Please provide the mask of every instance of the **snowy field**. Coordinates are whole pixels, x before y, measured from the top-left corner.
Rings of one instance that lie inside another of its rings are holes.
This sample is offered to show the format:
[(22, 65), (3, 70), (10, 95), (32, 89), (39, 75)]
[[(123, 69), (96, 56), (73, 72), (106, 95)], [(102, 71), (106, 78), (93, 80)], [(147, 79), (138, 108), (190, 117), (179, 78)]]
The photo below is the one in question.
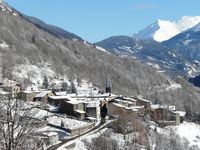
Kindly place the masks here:
[(152, 141), (151, 145), (155, 145), (155, 136), (152, 135), (156, 135), (153, 132), (155, 131), (161, 135), (166, 135), (167, 137), (171, 136), (170, 134), (172, 130), (173, 134), (174, 134), (179, 136), (181, 140), (181, 143), (183, 143), (187, 142), (190, 148), (195, 149), (195, 150), (200, 149), (200, 125), (190, 122), (185, 122), (179, 125), (174, 126), (170, 126), (163, 128), (158, 127), (154, 122), (151, 122), (150, 128), (152, 132), (150, 139), (152, 140), (151, 143)]
[(190, 143), (188, 144), (192, 147), (198, 147), (200, 150), (200, 125), (193, 123), (191, 123), (185, 122), (177, 126), (168, 127), (171, 128), (172, 128), (174, 132), (178, 135), (183, 139), (185, 139)]

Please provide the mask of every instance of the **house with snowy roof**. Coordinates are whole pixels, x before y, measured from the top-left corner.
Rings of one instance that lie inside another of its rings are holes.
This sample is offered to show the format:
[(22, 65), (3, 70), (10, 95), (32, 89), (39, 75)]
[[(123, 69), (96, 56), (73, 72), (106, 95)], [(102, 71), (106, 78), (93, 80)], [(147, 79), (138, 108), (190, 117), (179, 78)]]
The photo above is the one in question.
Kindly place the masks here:
[(166, 105), (154, 104), (156, 105), (151, 105), (151, 110), (150, 115), (152, 119), (160, 125), (162, 126), (173, 125), (179, 124), (183, 122), (185, 118), (185, 115), (186, 113), (182, 111), (176, 111), (176, 107), (174, 105), (170, 106)]
[(108, 105), (107, 107), (109, 116), (110, 115), (116, 115), (119, 113), (117, 112), (123, 111), (136, 114), (140, 115), (145, 113), (145, 107), (143, 106), (137, 106), (136, 104), (137, 100), (134, 99), (129, 97), (118, 96), (113, 98), (108, 101)]
[(51, 96), (55, 96), (54, 92), (50, 91), (40, 91), (33, 99), (34, 102), (37, 101), (45, 103), (48, 103), (48, 97)]

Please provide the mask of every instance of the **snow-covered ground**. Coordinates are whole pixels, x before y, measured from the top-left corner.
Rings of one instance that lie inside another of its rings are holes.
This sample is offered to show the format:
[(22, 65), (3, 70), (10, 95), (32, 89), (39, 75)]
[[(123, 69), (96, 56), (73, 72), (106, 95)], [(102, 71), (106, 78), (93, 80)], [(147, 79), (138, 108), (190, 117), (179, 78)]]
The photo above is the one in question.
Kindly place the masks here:
[(55, 128), (49, 126), (45, 126), (45, 127), (38, 129), (38, 131), (36, 132), (41, 133), (50, 137), (53, 136), (55, 136), (55, 138), (51, 144), (55, 144), (59, 142), (59, 139), (65, 139), (71, 136), (70, 135), (68, 132), (67, 132), (63, 130)]
[(156, 132), (162, 135), (170, 136), (171, 131), (172, 132), (176, 135), (178, 135), (181, 139), (183, 143), (186, 141), (188, 142), (189, 146), (189, 147), (193, 148), (200, 149), (200, 125), (195, 123), (189, 122), (183, 122), (182, 124), (174, 126), (170, 126), (163, 128), (161, 128), (154, 124), (151, 124), (150, 128), (153, 130), (155, 130), (156, 127)]
[(61, 126), (61, 122), (65, 123), (64, 124), (64, 127), (70, 129), (75, 129), (81, 127), (83, 127), (89, 124), (86, 122), (81, 121), (73, 119), (71, 119), (63, 117), (64, 118), (56, 116), (51, 116), (53, 117), (50, 117), (47, 119), (49, 123), (57, 126)]
[[(152, 121), (150, 123), (150, 135), (149, 137), (150, 145), (152, 148), (154, 150), (157, 144), (157, 133), (161, 136), (165, 137), (166, 135), (166, 139), (164, 138), (166, 140), (176, 138), (176, 140), (180, 140), (176, 142), (179, 142), (184, 146), (186, 150), (191, 148), (191, 150), (199, 150), (200, 148), (200, 125), (192, 122), (184, 122), (179, 125), (173, 126), (169, 126), (162, 128), (160, 128), (157, 124)], [(165, 141), (168, 142), (170, 141)]]
[(173, 131), (183, 139), (185, 139), (190, 143), (188, 144), (192, 147), (198, 147), (200, 150), (200, 125), (198, 124), (185, 122), (177, 126), (173, 126), (167, 127), (167, 129), (171, 129), (169, 128), (173, 129)]

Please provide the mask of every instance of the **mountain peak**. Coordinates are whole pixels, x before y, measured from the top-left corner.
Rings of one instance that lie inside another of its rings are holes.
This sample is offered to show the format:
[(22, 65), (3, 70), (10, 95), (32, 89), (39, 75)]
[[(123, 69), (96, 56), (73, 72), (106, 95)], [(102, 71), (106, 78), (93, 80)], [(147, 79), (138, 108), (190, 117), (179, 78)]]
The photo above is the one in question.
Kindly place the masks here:
[(155, 23), (159, 24), (165, 22), (167, 20), (157, 19), (157, 21)]
[(161, 42), (167, 40), (184, 31), (193, 27), (199, 23), (200, 23), (200, 16), (182, 16), (180, 20), (176, 21), (163, 20), (159, 19), (152, 24), (148, 26), (148, 27), (143, 30), (142, 30), (138, 33), (133, 36), (136, 37), (136, 38), (144, 40), (145, 39), (153, 39), (156, 41)]

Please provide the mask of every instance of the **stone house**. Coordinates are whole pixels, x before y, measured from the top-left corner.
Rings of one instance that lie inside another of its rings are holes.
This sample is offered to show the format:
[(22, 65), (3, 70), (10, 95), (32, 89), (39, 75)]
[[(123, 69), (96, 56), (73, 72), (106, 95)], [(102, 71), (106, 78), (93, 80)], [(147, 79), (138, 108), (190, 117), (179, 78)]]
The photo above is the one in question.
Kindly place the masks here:
[(33, 101), (37, 101), (45, 103), (48, 103), (48, 97), (51, 96), (55, 96), (55, 94), (51, 91), (42, 91), (38, 93), (33, 99)]
[(147, 114), (150, 115), (151, 106), (151, 102), (148, 100), (144, 99), (140, 97), (136, 98), (134, 98), (136, 101), (136, 105), (139, 106), (144, 106), (145, 110), (144, 114), (147, 115)]
[(78, 101), (77, 99), (68, 97), (69, 96), (49, 96), (49, 99), (48, 100), (50, 104), (55, 106), (59, 107), (60, 112), (65, 113), (67, 115), (75, 117), (81, 120), (84, 118), (85, 118), (86, 110), (86, 103), (83, 101)]
[(185, 113), (179, 111), (175, 111), (174, 108), (175, 107), (163, 106), (156, 105), (156, 108), (153, 104), (151, 107), (151, 110), (150, 115), (152, 119), (160, 125), (163, 126), (173, 125), (177, 125), (183, 122), (185, 114)]
[(63, 101), (65, 102), (61, 103), (60, 107), (60, 111), (67, 114), (68, 115), (73, 116), (79, 119), (79, 120), (83, 120), (85, 118), (86, 110), (86, 106), (85, 102), (81, 101)]

